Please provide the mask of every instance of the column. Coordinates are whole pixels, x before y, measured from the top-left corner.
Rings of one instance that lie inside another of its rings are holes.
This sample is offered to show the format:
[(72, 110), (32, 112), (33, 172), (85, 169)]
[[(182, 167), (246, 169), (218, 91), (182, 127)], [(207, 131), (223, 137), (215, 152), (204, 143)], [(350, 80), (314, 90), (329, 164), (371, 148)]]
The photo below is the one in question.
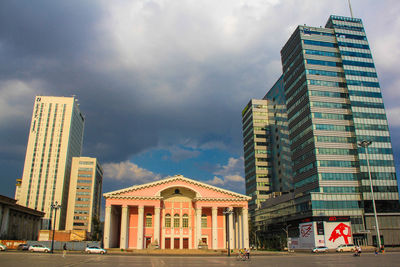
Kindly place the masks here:
[(165, 227), (165, 205), (164, 208), (162, 210), (162, 239), (160, 244), (160, 248), (163, 249), (165, 249), (165, 238), (166, 234)]
[(152, 241), (156, 241), (157, 240), (158, 247), (161, 248), (160, 235), (160, 207), (155, 206), (157, 207), (154, 208), (155, 214), (154, 231), (154, 240)]
[[(234, 234), (233, 225), (234, 227), (233, 222), (233, 217), (234, 213), (232, 213), (228, 215), (228, 219), (229, 229), (228, 228), (229, 234), (229, 240), (228, 240), (230, 247), (230, 249), (233, 249), (234, 247)], [(229, 209), (232, 210), (232, 208)]]
[(120, 233), (120, 248), (123, 249), (127, 249), (128, 247), (128, 235), (129, 231), (128, 230), (129, 222), (129, 218), (128, 213), (129, 209), (128, 206), (122, 206), (121, 222)]
[(236, 207), (234, 214), (234, 227), (235, 241), (234, 239), (235, 248), (239, 248), (239, 217), (238, 210)]
[(238, 212), (238, 248), (244, 248), (243, 235), (243, 220), (242, 209), (239, 209)]
[(242, 209), (243, 227), (243, 243), (244, 247), (248, 248), (249, 246), (249, 236), (248, 219), (248, 209), (249, 208), (245, 207)]
[(104, 247), (105, 249), (109, 249), (110, 247), (110, 241), (111, 223), (111, 206), (106, 206), (105, 210), (105, 214), (104, 231), (104, 239), (103, 237)]
[(143, 206), (139, 206), (138, 209), (138, 219), (137, 241), (137, 249), (143, 249), (143, 240), (144, 222), (144, 208)]
[(216, 207), (212, 207), (212, 247), (213, 249), (217, 249), (218, 245), (218, 235), (217, 222), (218, 208)]
[(223, 248), (227, 248), (227, 235), (226, 220), (226, 216), (224, 213), (223, 218)]
[(198, 208), (196, 208), (196, 223), (195, 227), (196, 227), (195, 247), (198, 248), (199, 248), (198, 245), (201, 239), (201, 218), (202, 208), (200, 207)]

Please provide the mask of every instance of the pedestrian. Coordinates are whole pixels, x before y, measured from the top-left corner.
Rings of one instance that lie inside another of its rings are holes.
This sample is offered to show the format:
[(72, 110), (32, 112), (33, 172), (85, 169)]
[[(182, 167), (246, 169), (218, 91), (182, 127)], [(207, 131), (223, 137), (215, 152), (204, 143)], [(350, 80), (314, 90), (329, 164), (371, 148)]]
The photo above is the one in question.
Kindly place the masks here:
[(67, 247), (66, 243), (64, 243), (63, 250), (63, 257), (65, 257), (67, 253)]
[(361, 256), (362, 251), (360, 246), (357, 246), (359, 256)]
[(384, 250), (384, 245), (381, 245), (381, 253), (384, 254), (385, 248)]
[(376, 257), (378, 254), (378, 248), (376, 248), (375, 251), (374, 255), (375, 254)]

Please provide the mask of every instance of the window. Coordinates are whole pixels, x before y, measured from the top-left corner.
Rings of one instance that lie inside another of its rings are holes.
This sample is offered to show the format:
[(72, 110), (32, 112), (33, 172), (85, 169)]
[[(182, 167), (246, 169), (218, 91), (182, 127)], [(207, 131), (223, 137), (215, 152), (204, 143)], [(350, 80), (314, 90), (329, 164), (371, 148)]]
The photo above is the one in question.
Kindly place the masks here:
[(146, 217), (145, 226), (148, 227), (152, 227), (152, 214), (148, 213), (147, 212)]
[(179, 228), (180, 226), (180, 219), (179, 214), (175, 214), (174, 217), (174, 228)]
[(203, 228), (207, 228), (207, 215), (203, 214), (201, 217), (201, 227)]
[(184, 214), (183, 216), (182, 223), (182, 227), (184, 228), (188, 228), (189, 224), (188, 226), (189, 222), (189, 219), (187, 214)]
[(170, 228), (171, 226), (171, 216), (170, 214), (166, 214), (165, 217), (165, 227)]

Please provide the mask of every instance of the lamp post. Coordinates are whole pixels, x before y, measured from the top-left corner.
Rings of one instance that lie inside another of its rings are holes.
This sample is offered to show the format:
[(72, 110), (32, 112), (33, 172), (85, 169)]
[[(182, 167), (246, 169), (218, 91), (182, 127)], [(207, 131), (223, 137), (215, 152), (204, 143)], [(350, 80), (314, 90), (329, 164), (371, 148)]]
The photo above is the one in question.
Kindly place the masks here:
[(56, 220), (57, 210), (61, 207), (58, 203), (57, 201), (53, 204), (51, 204), (51, 214), (54, 209), (56, 211), (54, 212), (53, 227), (52, 240), (51, 247), (51, 253), (53, 253), (54, 243), (55, 228), (55, 224)]
[(233, 211), (231, 209), (227, 208), (226, 209), (223, 213), (224, 215), (225, 213), (226, 219), (227, 234), (228, 248), (228, 256), (230, 256), (230, 236), (229, 219), (229, 215), (233, 214)]
[(289, 239), (288, 230), (289, 226), (291, 226), (291, 224), (287, 224), (285, 228), (281, 228), (285, 231), (287, 239), (286, 240), (288, 252), (290, 252), (289, 246), (289, 242), (288, 237)]
[(358, 143), (359, 146), (364, 148), (365, 150), (367, 163), (368, 171), (370, 186), (371, 193), (373, 206), (373, 210), (375, 219), (376, 230), (377, 238), (377, 242), (378, 247), (379, 251), (381, 248), (381, 243), (379, 227), (378, 219), (377, 215), (373, 188), (371, 174), (369, 161), (368, 146), (372, 145), (372, 141), (363, 140)]

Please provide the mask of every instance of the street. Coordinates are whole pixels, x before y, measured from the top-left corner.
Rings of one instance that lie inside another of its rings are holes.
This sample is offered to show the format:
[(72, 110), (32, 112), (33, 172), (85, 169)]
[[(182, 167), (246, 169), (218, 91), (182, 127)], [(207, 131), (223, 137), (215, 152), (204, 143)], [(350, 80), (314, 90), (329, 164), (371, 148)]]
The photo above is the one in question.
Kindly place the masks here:
[(162, 266), (187, 267), (185, 266), (200, 267), (241, 266), (294, 266), (298, 267), (307, 266), (322, 266), (326, 267), (333, 266), (361, 266), (365, 267), (370, 266), (398, 266), (400, 261), (400, 252), (395, 252), (381, 254), (376, 256), (372, 253), (365, 253), (360, 257), (355, 257), (348, 253), (341, 254), (337, 253), (319, 254), (318, 255), (302, 253), (296, 254), (269, 256), (253, 256), (250, 261), (237, 261), (235, 256), (230, 257), (218, 256), (189, 256), (185, 257), (181, 256), (142, 256), (120, 255), (100, 255), (68, 254), (64, 259), (61, 254), (30, 253), (8, 252), (2, 252), (0, 255), (0, 266), (5, 267), (57, 267), (61, 266), (86, 267), (99, 267), (110, 266), (115, 267), (124, 266), (137, 266), (144, 267), (148, 266), (155, 267)]

